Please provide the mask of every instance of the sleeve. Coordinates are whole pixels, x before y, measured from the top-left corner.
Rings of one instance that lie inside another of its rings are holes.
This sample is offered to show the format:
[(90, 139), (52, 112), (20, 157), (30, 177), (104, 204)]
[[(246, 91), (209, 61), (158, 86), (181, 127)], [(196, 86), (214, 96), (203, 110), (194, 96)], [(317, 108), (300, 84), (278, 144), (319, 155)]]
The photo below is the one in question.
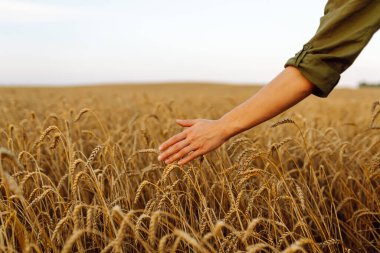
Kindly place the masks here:
[(315, 88), (312, 93), (319, 97), (327, 97), (337, 84), (340, 78), (340, 74), (344, 72), (354, 61), (369, 41), (373, 35), (380, 27), (380, 0), (329, 0), (324, 9), (324, 15), (320, 19), (320, 23), (316, 33), (303, 47), (298, 53), (287, 61), (284, 67), (291, 66), (297, 67), (303, 75), (307, 79), (314, 84)]

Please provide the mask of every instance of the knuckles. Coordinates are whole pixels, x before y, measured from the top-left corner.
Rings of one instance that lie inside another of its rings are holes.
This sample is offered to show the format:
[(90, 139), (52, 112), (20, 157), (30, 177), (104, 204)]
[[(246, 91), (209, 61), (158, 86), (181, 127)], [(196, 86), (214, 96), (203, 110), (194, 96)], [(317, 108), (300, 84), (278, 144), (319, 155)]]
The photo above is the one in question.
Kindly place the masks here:
[(187, 139), (187, 141), (191, 143), (192, 142), (194, 141), (194, 137), (192, 135), (188, 135), (186, 139)]
[(180, 147), (180, 145), (178, 144), (176, 144), (172, 146), (172, 149), (173, 151), (179, 149)]

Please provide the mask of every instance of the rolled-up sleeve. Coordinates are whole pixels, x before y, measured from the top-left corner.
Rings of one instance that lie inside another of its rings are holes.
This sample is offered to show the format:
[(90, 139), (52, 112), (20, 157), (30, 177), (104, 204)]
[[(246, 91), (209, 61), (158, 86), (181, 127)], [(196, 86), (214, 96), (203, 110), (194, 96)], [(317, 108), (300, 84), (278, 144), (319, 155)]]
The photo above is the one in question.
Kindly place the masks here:
[(353, 63), (362, 50), (370, 40), (375, 32), (380, 29), (380, 0), (329, 0), (326, 5), (324, 11), (324, 15), (320, 19), (320, 23), (316, 33), (303, 47), (298, 53), (287, 61), (284, 67), (291, 66), (297, 67), (305, 78), (315, 85), (315, 88), (311, 94), (321, 97), (327, 97), (337, 84), (339, 82), (341, 74)]

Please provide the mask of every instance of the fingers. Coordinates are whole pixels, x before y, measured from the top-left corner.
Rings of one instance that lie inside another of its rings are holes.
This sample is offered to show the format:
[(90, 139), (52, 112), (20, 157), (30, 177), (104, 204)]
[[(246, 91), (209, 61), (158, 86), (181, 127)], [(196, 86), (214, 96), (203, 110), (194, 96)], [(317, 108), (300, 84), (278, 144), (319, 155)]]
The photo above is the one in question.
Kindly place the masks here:
[(190, 152), (196, 149), (197, 148), (195, 148), (190, 145), (189, 145), (185, 147), (180, 150), (176, 153), (171, 156), (167, 159), (166, 158), (165, 163), (171, 163), (179, 159), (180, 158), (184, 157), (186, 155), (190, 153), (188, 152)]
[(185, 157), (178, 162), (179, 165), (182, 165), (190, 161), (203, 154), (203, 152), (199, 149), (196, 150)]
[(184, 131), (180, 133), (175, 135), (166, 141), (162, 144), (160, 145), (159, 150), (163, 151), (164, 150), (168, 147), (172, 146), (174, 144), (186, 138), (186, 134)]
[(195, 119), (178, 119), (177, 118), (176, 123), (184, 127), (189, 127), (193, 125), (196, 121)]
[[(165, 163), (170, 163), (189, 154), (189, 152), (198, 149), (193, 145), (193, 138), (189, 134), (189, 130), (187, 129), (182, 132), (172, 137), (160, 145), (159, 148), (160, 151), (165, 151), (157, 157), (159, 161), (165, 160)], [(184, 120), (180, 119), (176, 119), (176, 123), (184, 127), (189, 127), (194, 125), (199, 119), (188, 119)], [(194, 146), (191, 149), (190, 145)]]
[(176, 153), (190, 144), (188, 141), (189, 140), (184, 139), (186, 140), (182, 140), (176, 143), (169, 148), (158, 157), (158, 160), (164, 160), (172, 155)]

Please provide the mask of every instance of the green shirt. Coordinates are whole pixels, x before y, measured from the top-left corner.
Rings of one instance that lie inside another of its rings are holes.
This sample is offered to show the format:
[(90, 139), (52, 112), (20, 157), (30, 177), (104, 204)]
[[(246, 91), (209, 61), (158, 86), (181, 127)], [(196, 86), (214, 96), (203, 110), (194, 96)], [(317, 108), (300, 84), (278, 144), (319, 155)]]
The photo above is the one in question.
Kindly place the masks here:
[(290, 66), (296, 67), (300, 70), (304, 77), (314, 84), (315, 88), (312, 94), (321, 97), (327, 97), (332, 90), (337, 84), (340, 78), (340, 74), (344, 72), (354, 61), (369, 41), (373, 35), (380, 27), (380, 0), (329, 0), (326, 5), (324, 11), (324, 15), (320, 19), (320, 24), (315, 35), (309, 40), (297, 54), (286, 62), (285, 67)]

